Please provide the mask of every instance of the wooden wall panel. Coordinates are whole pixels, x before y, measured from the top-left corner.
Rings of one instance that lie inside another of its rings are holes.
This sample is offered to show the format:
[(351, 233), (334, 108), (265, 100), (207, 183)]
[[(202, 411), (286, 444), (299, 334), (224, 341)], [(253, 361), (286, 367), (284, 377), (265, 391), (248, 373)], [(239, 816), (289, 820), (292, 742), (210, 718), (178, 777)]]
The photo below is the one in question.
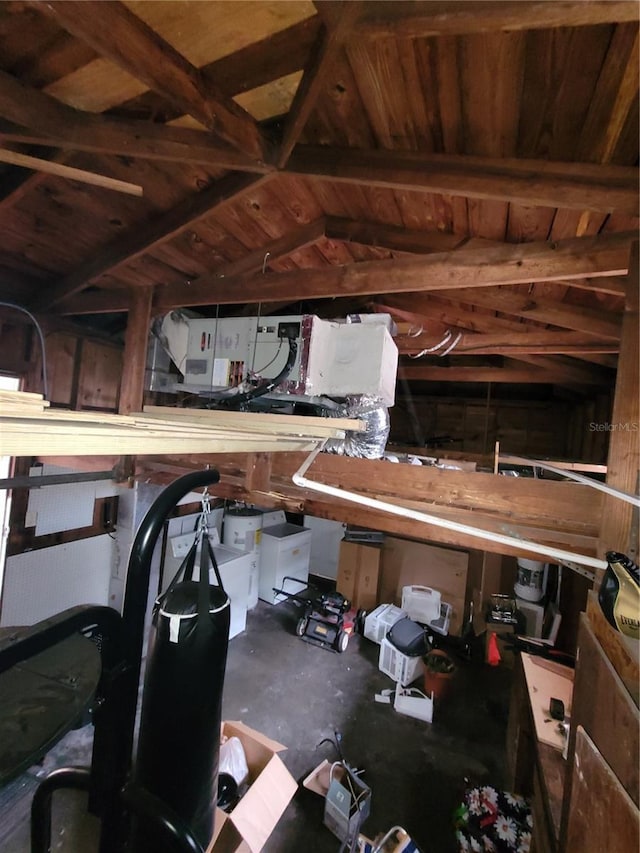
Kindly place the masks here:
[(117, 410), (122, 368), (122, 352), (121, 348), (101, 342), (93, 341), (84, 341), (82, 345), (78, 382), (77, 403), (77, 409), (103, 409), (112, 411)]
[[(640, 713), (599, 643), (585, 614), (582, 614), (578, 642), (579, 651), (575, 676), (568, 755), (567, 777), (564, 797), (561, 839), (566, 837), (569, 819), (569, 808), (572, 801), (573, 769), (578, 727), (581, 726), (595, 743), (604, 760), (610, 767), (633, 802), (638, 806), (640, 787), (640, 768), (638, 762)], [(561, 846), (561, 849), (574, 850), (581, 849)]]
[(580, 726), (577, 731), (575, 757), (566, 846), (566, 851), (579, 851), (583, 853), (602, 853), (605, 849), (617, 853), (637, 853), (640, 825), (640, 813), (585, 730)]

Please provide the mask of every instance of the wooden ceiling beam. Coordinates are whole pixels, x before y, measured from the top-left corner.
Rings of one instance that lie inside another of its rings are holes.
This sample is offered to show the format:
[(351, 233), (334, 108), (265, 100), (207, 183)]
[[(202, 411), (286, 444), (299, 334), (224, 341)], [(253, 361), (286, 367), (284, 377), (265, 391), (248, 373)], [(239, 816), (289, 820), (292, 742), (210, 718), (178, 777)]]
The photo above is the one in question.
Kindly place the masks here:
[[(501, 355), (513, 357), (520, 354), (531, 355), (542, 355), (557, 354), (574, 355), (598, 353), (618, 353), (619, 343), (608, 340), (599, 340), (577, 332), (538, 331), (485, 334), (463, 333), (454, 350), (455, 355)], [(434, 347), (443, 337), (431, 334), (422, 333), (412, 336), (407, 334), (397, 335), (394, 339), (401, 355), (417, 354), (423, 350)], [(446, 345), (439, 348), (444, 351)]]
[(337, 58), (346, 40), (351, 34), (361, 11), (362, 3), (358, 0), (348, 0), (340, 5), (339, 15), (335, 24), (329, 27), (322, 25), (315, 42), (286, 119), (281, 143), (277, 158), (278, 168), (284, 168), (328, 79), (329, 75), (335, 68)]
[(320, 146), (297, 146), (287, 163), (287, 170), (319, 180), (414, 191), (418, 190), (532, 205), (594, 211), (605, 213), (616, 211), (634, 216), (638, 215), (638, 168), (584, 163), (566, 163), (508, 158), (501, 159), (460, 155), (430, 154), (406, 151), (339, 149)]
[[(244, 302), (263, 303), (297, 301), (303, 293), (306, 300), (346, 296), (390, 294), (384, 298), (385, 304), (419, 314), (420, 293), (469, 288), (481, 290), (501, 284), (517, 284), (601, 275), (619, 275), (628, 268), (629, 245), (636, 233), (625, 233), (583, 237), (553, 243), (545, 242), (472, 249), (428, 255), (288, 272), (220, 277), (216, 275), (204, 276), (185, 285), (158, 286), (153, 304), (159, 312), (179, 307), (226, 304), (234, 304), (242, 292)], [(103, 251), (101, 264), (88, 264), (85, 271), (76, 271), (63, 295), (56, 295), (56, 303), (66, 299), (62, 314), (126, 311), (126, 300), (116, 291), (100, 294), (89, 294), (72, 301), (67, 298), (86, 287), (91, 278), (79, 281), (88, 272), (92, 279), (127, 260), (126, 254), (132, 246), (137, 254), (145, 253), (144, 240), (135, 235), (120, 243)], [(614, 321), (598, 316), (582, 330), (600, 337), (616, 338), (619, 333)], [(172, 237), (172, 232), (163, 238), (161, 234), (161, 220), (153, 231), (154, 243)], [(533, 315), (530, 299), (520, 310), (526, 316)], [(391, 294), (408, 293), (412, 296), (399, 301)], [(167, 222), (184, 218), (169, 212)], [(572, 307), (577, 316), (587, 310)], [(561, 304), (549, 302), (549, 311)], [(56, 294), (64, 293), (61, 284)], [(199, 210), (198, 218), (207, 214)]]
[(566, 303), (532, 294), (499, 288), (488, 291), (475, 288), (463, 288), (450, 291), (441, 291), (441, 296), (479, 307), (555, 326), (615, 340), (619, 340), (621, 333), (621, 317), (614, 313)]
[(534, 384), (546, 384), (555, 385), (580, 383), (597, 385), (610, 384), (610, 380), (603, 383), (602, 379), (598, 376), (586, 374), (579, 380), (572, 377), (571, 381), (563, 371), (550, 371), (536, 368), (482, 367), (472, 367), (468, 366), (458, 367), (416, 366), (400, 367), (398, 371), (398, 377), (411, 381), (489, 383)]
[[(237, 298), (233, 292), (242, 292), (246, 302), (296, 301), (303, 294), (306, 299), (387, 293), (449, 291), (453, 288), (484, 288), (502, 284), (528, 284), (533, 281), (553, 281), (567, 278), (620, 275), (628, 269), (629, 246), (636, 232), (596, 236), (584, 237), (551, 243), (543, 242), (474, 249), (379, 261), (370, 261), (346, 265), (245, 277), (235, 282), (227, 277), (223, 283), (214, 276), (205, 276), (186, 287), (167, 286), (159, 287), (156, 294), (156, 305), (163, 310), (190, 305), (232, 304)], [(609, 337), (615, 337), (615, 330), (605, 324)]]
[(187, 114), (192, 116), (224, 141), (261, 163), (267, 160), (267, 144), (255, 120), (233, 100), (221, 92), (209, 80), (206, 85), (200, 71), (172, 46), (118, 0), (85, 0), (81, 3), (51, 1), (46, 3), (34, 2), (29, 5), (49, 16), (70, 33), (92, 47), (95, 51), (143, 82), (151, 89), (160, 93)]
[(257, 188), (268, 176), (256, 177), (251, 175), (231, 173), (204, 190), (189, 197), (172, 209), (141, 226), (137, 226), (124, 237), (106, 245), (89, 260), (61, 281), (52, 284), (48, 289), (43, 287), (43, 295), (33, 307), (37, 310), (48, 310), (84, 289), (95, 279), (124, 263), (129, 262), (161, 243), (167, 241), (212, 213), (214, 209), (224, 206), (236, 200), (249, 190)]
[(188, 128), (170, 127), (150, 122), (96, 115), (75, 109), (40, 91), (29, 86), (0, 70), (0, 114), (12, 124), (0, 124), (0, 137), (7, 141), (67, 148), (91, 153), (106, 154), (207, 165), (212, 167), (262, 172), (271, 170), (245, 154), (218, 142), (206, 132)]
[(543, 355), (521, 354), (504, 359), (504, 367), (518, 369), (524, 363), (538, 369), (552, 373), (561, 377), (558, 384), (601, 384), (605, 386), (611, 386), (615, 375), (611, 370), (592, 365), (586, 365), (573, 358), (560, 355)]
[[(460, 235), (437, 231), (410, 230), (402, 227), (329, 216), (326, 220), (326, 236), (330, 238), (394, 251), (420, 254), (458, 249), (462, 250), (484, 246), (497, 246), (502, 244), (495, 241), (474, 239), (470, 240)], [(593, 279), (566, 280), (563, 284), (578, 289), (607, 293), (613, 295), (624, 296), (626, 292), (626, 277), (601, 277)]]
[(434, 36), (450, 36), (489, 32), (584, 26), (638, 20), (638, 3), (618, 0), (592, 0), (586, 3), (580, 0), (559, 3), (546, 0), (481, 0), (471, 3), (466, 0), (438, 0), (429, 3), (400, 0), (378, 0), (367, 4), (357, 31), (363, 36), (373, 37), (424, 38)]

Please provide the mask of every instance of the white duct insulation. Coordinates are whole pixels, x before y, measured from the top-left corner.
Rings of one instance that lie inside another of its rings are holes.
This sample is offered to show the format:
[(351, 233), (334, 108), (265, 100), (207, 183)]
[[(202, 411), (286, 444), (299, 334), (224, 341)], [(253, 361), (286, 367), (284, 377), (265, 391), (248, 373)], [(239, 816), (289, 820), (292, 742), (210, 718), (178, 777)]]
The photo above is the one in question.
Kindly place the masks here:
[(378, 459), (383, 457), (390, 430), (390, 420), (388, 410), (379, 398), (368, 395), (362, 395), (347, 398), (345, 407), (335, 414), (349, 418), (357, 419), (366, 423), (366, 429), (362, 432), (347, 432), (344, 439), (329, 439), (323, 448), (325, 452), (352, 457)]
[(535, 468), (540, 468), (557, 474), (593, 488), (636, 506), (640, 507), (640, 497), (623, 492), (608, 485), (584, 476), (575, 472), (559, 468), (540, 460), (530, 459), (523, 457), (502, 454), (497, 458), (502, 462), (529, 466)]
[(291, 478), (295, 485), (336, 498), (350, 501), (372, 509), (386, 512), (419, 522), (429, 524), (511, 547), (525, 549), (529, 552), (538, 554), (550, 561), (569, 565), (573, 563), (597, 569), (606, 569), (608, 565), (606, 561), (587, 555), (583, 555), (535, 542), (489, 531), (407, 508), (308, 479), (305, 475), (318, 454), (323, 449), (322, 445), (313, 451)]

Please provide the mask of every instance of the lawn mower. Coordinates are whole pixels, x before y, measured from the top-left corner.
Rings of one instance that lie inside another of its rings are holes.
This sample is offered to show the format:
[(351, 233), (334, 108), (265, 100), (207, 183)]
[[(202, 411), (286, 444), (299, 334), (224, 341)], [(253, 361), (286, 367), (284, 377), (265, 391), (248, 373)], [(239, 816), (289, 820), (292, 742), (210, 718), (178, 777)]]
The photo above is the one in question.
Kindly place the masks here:
[(350, 637), (354, 629), (353, 621), (347, 616), (352, 603), (338, 592), (323, 592), (301, 580), (291, 576), (284, 576), (283, 581), (283, 588), (288, 581), (304, 585), (304, 591), (296, 593), (274, 588), (274, 592), (283, 596), (294, 603), (297, 607), (303, 609), (296, 626), (296, 634), (306, 642), (341, 653), (346, 651)]

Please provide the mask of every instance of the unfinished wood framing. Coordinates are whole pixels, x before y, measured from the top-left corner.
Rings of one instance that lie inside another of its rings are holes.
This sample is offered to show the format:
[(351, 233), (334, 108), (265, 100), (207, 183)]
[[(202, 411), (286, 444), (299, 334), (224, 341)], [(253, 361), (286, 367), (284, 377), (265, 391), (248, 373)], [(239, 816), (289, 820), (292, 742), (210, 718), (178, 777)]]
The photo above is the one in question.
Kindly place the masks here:
[[(596, 426), (609, 432), (609, 447), (607, 479), (608, 484), (629, 494), (640, 494), (640, 404), (639, 400), (640, 378), (640, 354), (639, 339), (640, 319), (638, 311), (640, 264), (639, 245), (636, 241), (633, 247), (628, 280), (628, 292), (622, 330), (620, 363), (617, 374), (613, 409), (610, 421)], [(638, 520), (631, 505), (607, 495), (604, 509), (600, 548), (603, 555), (609, 550), (638, 554)]]

